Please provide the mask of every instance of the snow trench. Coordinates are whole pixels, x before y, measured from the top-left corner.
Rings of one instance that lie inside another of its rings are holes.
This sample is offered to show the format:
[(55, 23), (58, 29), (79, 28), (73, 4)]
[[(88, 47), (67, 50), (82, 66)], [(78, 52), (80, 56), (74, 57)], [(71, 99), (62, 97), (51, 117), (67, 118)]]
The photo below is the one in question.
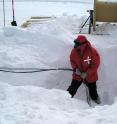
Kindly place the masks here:
[[(69, 18), (71, 17), (63, 17), (42, 26), (33, 25), (27, 29), (22, 29), (14, 27), (7, 27), (1, 30), (0, 34), (1, 40), (0, 41), (1, 45), (0, 52), (0, 67), (27, 67), (48, 68), (71, 68), (69, 61), (69, 56), (70, 52), (73, 47), (73, 40), (77, 36), (73, 35), (72, 29), (75, 23), (75, 21), (79, 21), (75, 17)], [(116, 70), (117, 64), (117, 49), (116, 42), (117, 36), (115, 35), (117, 30), (116, 25), (114, 26), (110, 24), (105, 24), (100, 27), (102, 27), (101, 31), (105, 31), (111, 35), (85, 35), (88, 39), (97, 49), (100, 55), (101, 59), (101, 63), (98, 71), (99, 75), (99, 79), (97, 82), (98, 93), (99, 93), (102, 103), (101, 105), (105, 105), (109, 104), (109, 105), (113, 103), (114, 99), (117, 95), (117, 68)], [(61, 89), (66, 91), (71, 82), (72, 76), (72, 72), (59, 70), (60, 71), (50, 71), (37, 73), (25, 74), (20, 74), (6, 73), (0, 72), (0, 80), (9, 84), (17, 86), (22, 86), (29, 85), (38, 86), (50, 89)], [(78, 89), (77, 95), (76, 93), (75, 98), (80, 99), (86, 102), (86, 98), (85, 89), (83, 85)], [(73, 25), (68, 26), (70, 21)]]

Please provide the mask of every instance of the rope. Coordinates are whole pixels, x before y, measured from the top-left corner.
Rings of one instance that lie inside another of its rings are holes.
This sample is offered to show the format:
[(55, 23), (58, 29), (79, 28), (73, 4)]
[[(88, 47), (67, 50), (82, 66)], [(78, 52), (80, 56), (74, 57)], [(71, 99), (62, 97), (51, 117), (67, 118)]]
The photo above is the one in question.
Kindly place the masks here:
[(47, 69), (33, 68), (14, 68), (4, 67), (0, 67), (0, 71), (3, 72), (16, 73), (33, 73), (47, 71), (59, 70), (68, 71), (72, 71), (72, 69), (68, 68), (55, 68)]
[(91, 102), (90, 93), (89, 95), (89, 90), (85, 83), (84, 84), (86, 90), (86, 94), (87, 102), (90, 107), (92, 107)]

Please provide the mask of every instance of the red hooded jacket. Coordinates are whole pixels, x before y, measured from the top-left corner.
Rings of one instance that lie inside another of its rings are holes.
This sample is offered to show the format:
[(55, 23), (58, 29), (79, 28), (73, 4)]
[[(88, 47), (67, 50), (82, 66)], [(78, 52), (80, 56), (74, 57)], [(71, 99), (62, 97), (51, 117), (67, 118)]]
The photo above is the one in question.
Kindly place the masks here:
[[(98, 75), (97, 70), (99, 66), (100, 62), (100, 57), (98, 53), (95, 48), (92, 47), (90, 43), (86, 38), (85, 36), (81, 35), (79, 35), (76, 40), (76, 42), (77, 42), (81, 43), (85, 41), (86, 43), (82, 45), (81, 46), (80, 52), (74, 47), (71, 52), (70, 57), (71, 67), (72, 65), (73, 70), (76, 70), (74, 69), (79, 68), (81, 72), (86, 72), (87, 74), (86, 81), (89, 83), (96, 82), (98, 79)], [(73, 73), (73, 79), (81, 81), (79, 80), (82, 80), (81, 77), (74, 72)]]

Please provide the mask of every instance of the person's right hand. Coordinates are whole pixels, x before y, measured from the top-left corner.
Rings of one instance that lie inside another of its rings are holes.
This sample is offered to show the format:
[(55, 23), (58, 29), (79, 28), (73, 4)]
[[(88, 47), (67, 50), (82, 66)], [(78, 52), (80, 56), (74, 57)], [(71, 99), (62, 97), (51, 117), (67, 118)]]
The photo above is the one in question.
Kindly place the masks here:
[(76, 68), (75, 74), (76, 73), (77, 75), (81, 75), (82, 74), (79, 68)]

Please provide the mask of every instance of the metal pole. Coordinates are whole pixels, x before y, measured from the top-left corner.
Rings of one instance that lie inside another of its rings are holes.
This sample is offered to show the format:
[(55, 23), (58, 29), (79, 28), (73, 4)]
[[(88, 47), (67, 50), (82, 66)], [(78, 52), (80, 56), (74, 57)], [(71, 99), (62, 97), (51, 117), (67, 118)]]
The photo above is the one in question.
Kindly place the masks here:
[(81, 27), (80, 31), (78, 32), (81, 33), (83, 28), (89, 19), (91, 17), (89, 16)]
[(12, 26), (17, 26), (17, 24), (15, 20), (14, 7), (14, 0), (12, 0), (12, 9), (13, 21), (11, 23)]
[(93, 25), (93, 10), (91, 10), (89, 11), (90, 15), (90, 19), (89, 24), (89, 29), (88, 33), (90, 34), (91, 32), (91, 28)]
[(4, 0), (3, 1), (3, 14), (4, 22), (4, 27), (5, 25), (5, 21), (6, 23), (5, 16), (5, 5)]

